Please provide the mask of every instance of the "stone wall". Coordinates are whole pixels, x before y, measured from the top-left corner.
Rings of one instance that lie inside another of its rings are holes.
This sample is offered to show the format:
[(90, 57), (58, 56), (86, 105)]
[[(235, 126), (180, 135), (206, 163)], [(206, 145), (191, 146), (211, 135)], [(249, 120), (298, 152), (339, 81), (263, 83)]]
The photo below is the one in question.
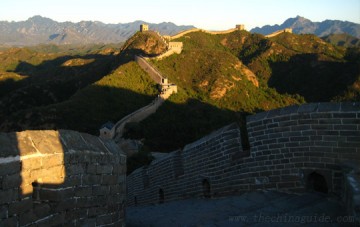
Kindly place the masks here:
[(113, 225), (120, 226), (125, 224), (124, 217), (124, 210), (126, 190), (126, 157), (114, 142), (102, 140), (97, 137), (88, 134), (65, 130), (58, 131), (27, 131), (12, 133), (0, 133), (0, 226), (52, 226), (56, 225), (75, 226), (81, 226), (88, 225), (92, 226)]
[(267, 35), (265, 35), (266, 38), (270, 38), (276, 36), (280, 34), (288, 32), (286, 33), (292, 33), (292, 28), (284, 28), (286, 29), (279, 30)]
[(352, 160), (360, 160), (360, 103), (319, 103), (283, 108), (261, 113), (247, 117), (247, 128), (250, 151), (241, 140), (240, 127), (236, 124), (231, 124), (193, 143), (186, 146), (181, 150), (175, 151), (161, 159), (153, 161), (150, 165), (136, 170), (128, 176), (127, 185), (128, 189), (127, 200), (128, 205), (158, 203), (163, 201), (178, 200), (193, 197), (208, 197), (242, 193), (248, 191), (268, 189), (283, 191), (303, 192), (307, 190), (314, 190), (341, 195), (344, 189), (343, 161)]
[(164, 78), (161, 74), (160, 72), (159, 72), (148, 63), (145, 58), (144, 58), (140, 56), (135, 56), (135, 60), (143, 70), (147, 72), (152, 79), (158, 84), (162, 84), (162, 82)]

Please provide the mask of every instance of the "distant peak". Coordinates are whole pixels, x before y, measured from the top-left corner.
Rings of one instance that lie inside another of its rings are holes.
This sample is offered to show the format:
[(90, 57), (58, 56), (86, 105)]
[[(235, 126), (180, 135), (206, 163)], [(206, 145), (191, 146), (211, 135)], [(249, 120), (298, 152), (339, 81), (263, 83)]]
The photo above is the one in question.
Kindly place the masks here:
[(54, 21), (52, 19), (40, 16), (41, 15), (36, 15), (34, 16), (29, 18), (28, 20), (31, 21), (45, 21), (43, 20), (50, 21)]

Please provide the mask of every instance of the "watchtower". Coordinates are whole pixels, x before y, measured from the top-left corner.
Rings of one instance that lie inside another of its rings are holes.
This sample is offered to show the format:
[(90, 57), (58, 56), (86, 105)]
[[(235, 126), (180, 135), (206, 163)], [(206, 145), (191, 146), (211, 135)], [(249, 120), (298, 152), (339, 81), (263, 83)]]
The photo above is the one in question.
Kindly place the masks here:
[(149, 29), (147, 24), (141, 24), (140, 27), (140, 32), (148, 31)]
[(237, 30), (245, 30), (245, 25), (243, 24), (237, 24), (236, 27)]

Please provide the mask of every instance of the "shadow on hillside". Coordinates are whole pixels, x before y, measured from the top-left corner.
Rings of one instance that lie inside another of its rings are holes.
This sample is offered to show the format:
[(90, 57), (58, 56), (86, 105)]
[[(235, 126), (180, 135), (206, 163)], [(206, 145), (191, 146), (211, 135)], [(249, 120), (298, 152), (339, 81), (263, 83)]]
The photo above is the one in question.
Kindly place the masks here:
[[(245, 125), (245, 113), (241, 113), (223, 109), (221, 109), (195, 99), (188, 99), (184, 104), (179, 104), (169, 101), (165, 102), (157, 111), (156, 114), (150, 116), (141, 122), (128, 125), (127, 130), (124, 136), (129, 138), (138, 139), (145, 138), (144, 144), (149, 150), (154, 151), (167, 152), (181, 148), (185, 145), (199, 139), (217, 129), (234, 122), (238, 122), (241, 126)], [(244, 140), (247, 140), (246, 131), (243, 130)], [(241, 128), (245, 130), (245, 126)]]
[(11, 79), (0, 82), (1, 93), (0, 91), (0, 117), (15, 112), (31, 108), (49, 105), (62, 102), (68, 99), (79, 90), (99, 80), (124, 63), (120, 61), (118, 56), (114, 55), (91, 54), (83, 56), (78, 55), (70, 56), (64, 56), (50, 60), (45, 61), (38, 65), (33, 65), (23, 61), (19, 63), (13, 72), (27, 77), (17, 82)]
[(300, 54), (293, 56), (288, 62), (282, 62), (270, 63), (272, 74), (268, 82), (268, 86), (275, 88), (279, 93), (298, 94), (304, 97), (307, 102), (331, 101), (336, 96), (340, 94), (346, 90), (348, 86), (352, 85), (358, 78), (360, 72), (359, 67), (355, 62), (335, 62), (319, 60), (317, 54)]
[(0, 127), (0, 131), (20, 131), (30, 129), (69, 129), (98, 135), (98, 130), (101, 125), (108, 121), (116, 122), (128, 114), (150, 103), (155, 97), (142, 94), (125, 89), (120, 89), (107, 86), (91, 85), (82, 90), (66, 101), (36, 108), (23, 109), (9, 114), (4, 118), (1, 118)]
[[(147, 95), (126, 89), (122, 89), (106, 86), (91, 85), (74, 96), (65, 102), (42, 107), (23, 110), (7, 115), (0, 123), (0, 130), (5, 132), (41, 129), (69, 129), (89, 133), (95, 135), (99, 135), (99, 127), (108, 121), (117, 122), (127, 115), (151, 103), (156, 97)], [(131, 138), (138, 139), (145, 138), (145, 143), (151, 150), (162, 151), (170, 151), (181, 147), (204, 136), (217, 129), (225, 125), (235, 121), (242, 123), (244, 114), (218, 108), (209, 104), (194, 99), (189, 99), (186, 103), (180, 104), (167, 101), (152, 115), (139, 124), (131, 124), (126, 136)]]

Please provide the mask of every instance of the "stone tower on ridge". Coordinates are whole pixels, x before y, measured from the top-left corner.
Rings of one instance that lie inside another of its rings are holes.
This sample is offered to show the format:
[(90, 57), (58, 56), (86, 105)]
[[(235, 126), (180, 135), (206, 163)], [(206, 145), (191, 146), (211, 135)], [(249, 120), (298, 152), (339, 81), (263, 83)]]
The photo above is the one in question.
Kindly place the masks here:
[(245, 25), (243, 24), (237, 24), (236, 27), (237, 30), (245, 30)]
[(146, 24), (141, 24), (140, 27), (140, 31), (142, 32), (150, 30), (149, 29), (148, 25)]

